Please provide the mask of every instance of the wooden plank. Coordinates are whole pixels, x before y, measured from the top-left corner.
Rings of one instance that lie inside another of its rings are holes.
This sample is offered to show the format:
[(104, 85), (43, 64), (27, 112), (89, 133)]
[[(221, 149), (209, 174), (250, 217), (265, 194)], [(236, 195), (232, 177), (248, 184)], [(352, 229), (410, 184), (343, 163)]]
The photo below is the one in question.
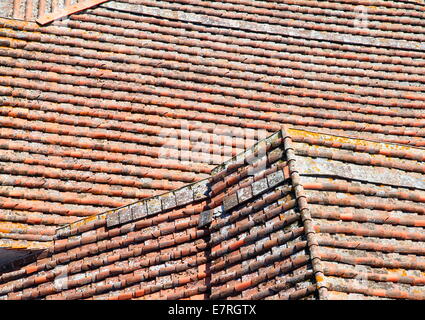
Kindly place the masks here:
[(35, 21), (41, 25), (44, 25), (61, 18), (74, 14), (95, 6), (105, 2), (110, 1), (111, 0), (86, 0), (88, 1), (83, 1), (62, 9), (60, 10), (55, 11), (51, 13), (43, 15)]

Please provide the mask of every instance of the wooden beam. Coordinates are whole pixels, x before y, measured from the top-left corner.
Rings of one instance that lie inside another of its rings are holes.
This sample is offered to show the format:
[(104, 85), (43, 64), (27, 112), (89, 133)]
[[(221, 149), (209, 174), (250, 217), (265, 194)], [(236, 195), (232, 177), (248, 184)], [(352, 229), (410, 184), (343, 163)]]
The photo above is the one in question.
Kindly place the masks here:
[(100, 4), (111, 0), (86, 0), (66, 7), (60, 10), (57, 10), (51, 13), (46, 14), (39, 17), (39, 18), (35, 21), (41, 25), (44, 25), (56, 20), (82, 11)]

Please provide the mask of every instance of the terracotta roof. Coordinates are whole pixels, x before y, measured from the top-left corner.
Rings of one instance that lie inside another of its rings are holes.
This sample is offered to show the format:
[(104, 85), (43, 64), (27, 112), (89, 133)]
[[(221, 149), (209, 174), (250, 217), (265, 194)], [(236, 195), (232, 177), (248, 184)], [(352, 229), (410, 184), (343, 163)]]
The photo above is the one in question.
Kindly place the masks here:
[(410, 147), (329, 135), (301, 130), (287, 129), (278, 132), (214, 169), (210, 178), (173, 191), (109, 212), (82, 220), (57, 231), (53, 246), (42, 253), (32, 263), (15, 261), (14, 270), (0, 274), (0, 298), (5, 299), (313, 299), (378, 299), (383, 298), (424, 299), (424, 251), (425, 175), (419, 164), (425, 157), (425, 150)]
[(214, 167), (288, 124), (309, 130), (424, 148), (424, 129), (424, 8), (423, 1), (389, 1), (343, 0), (322, 1), (290, 0), (273, 1), (227, 0), (213, 2), (196, 0), (160, 1), (136, 0), (109, 1), (43, 27), (34, 22), (39, 17), (72, 6), (76, 1), (55, 1), (5, 0), (0, 6), (0, 100), (0, 247), (12, 248), (43, 249), (50, 247), (57, 227), (208, 178)]

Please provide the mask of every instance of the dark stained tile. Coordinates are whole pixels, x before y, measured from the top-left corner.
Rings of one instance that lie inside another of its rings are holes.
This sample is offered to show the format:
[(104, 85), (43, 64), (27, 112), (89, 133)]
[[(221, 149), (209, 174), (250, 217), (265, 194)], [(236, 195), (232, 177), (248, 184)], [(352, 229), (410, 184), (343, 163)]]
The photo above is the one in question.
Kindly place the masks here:
[(224, 198), (223, 203), (223, 210), (226, 211), (227, 211), (234, 207), (238, 205), (238, 198), (236, 193), (234, 193)]
[(147, 211), (148, 215), (150, 215), (158, 213), (162, 210), (161, 201), (162, 200), (158, 197), (153, 197), (155, 198), (151, 198), (146, 201)]

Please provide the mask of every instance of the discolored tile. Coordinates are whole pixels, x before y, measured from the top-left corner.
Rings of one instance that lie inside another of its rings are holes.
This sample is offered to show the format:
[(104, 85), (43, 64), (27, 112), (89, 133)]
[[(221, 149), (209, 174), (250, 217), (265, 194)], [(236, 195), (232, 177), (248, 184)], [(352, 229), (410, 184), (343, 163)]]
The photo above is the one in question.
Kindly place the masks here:
[(119, 218), (118, 212), (116, 211), (112, 211), (114, 212), (109, 213), (106, 218), (107, 223), (107, 227), (112, 227), (119, 224), (120, 223)]
[(117, 211), (117, 213), (119, 217), (119, 221), (121, 224), (126, 223), (134, 219), (133, 218), (132, 212), (130, 207), (125, 207), (121, 209)]
[(147, 215), (147, 211), (146, 202), (144, 201), (142, 201), (131, 206), (133, 218), (136, 219), (140, 219), (146, 216)]
[(159, 197), (155, 197), (146, 201), (147, 210), (147, 214), (150, 215), (155, 214), (161, 212), (162, 208), (161, 204), (161, 200)]
[(174, 194), (173, 193), (169, 193), (159, 197), (161, 198), (162, 208), (164, 210), (166, 210), (172, 208), (176, 206), (176, 198)]
[(240, 203), (249, 199), (252, 198), (253, 194), (252, 195), (252, 190), (251, 186), (249, 186), (238, 190), (237, 193), (238, 198)]
[(285, 180), (284, 175), (282, 170), (277, 170), (277, 171), (267, 176), (267, 179), (269, 187), (273, 187), (277, 185)]
[(252, 192), (254, 196), (255, 196), (267, 190), (268, 188), (267, 180), (268, 179), (264, 178), (263, 179), (253, 182), (252, 187)]
[(210, 189), (209, 184), (209, 180), (203, 180), (191, 186), (191, 188), (193, 191), (193, 196), (194, 200), (198, 200), (206, 198)]
[(238, 198), (236, 193), (234, 193), (224, 198), (223, 203), (223, 207), (224, 211), (227, 211), (234, 207), (238, 205)]
[(184, 187), (184, 188), (177, 190), (173, 193), (175, 194), (176, 200), (177, 205), (183, 205), (191, 202), (192, 200), (193, 202), (194, 195), (192, 189), (189, 187)]

